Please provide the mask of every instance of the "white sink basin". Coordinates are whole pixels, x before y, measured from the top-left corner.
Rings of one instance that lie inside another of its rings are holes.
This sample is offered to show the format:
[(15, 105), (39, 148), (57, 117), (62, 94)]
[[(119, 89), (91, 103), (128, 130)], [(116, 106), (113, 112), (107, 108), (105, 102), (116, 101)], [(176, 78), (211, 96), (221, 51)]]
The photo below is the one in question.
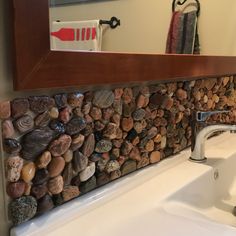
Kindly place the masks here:
[[(165, 200), (164, 208), (169, 212), (184, 216), (206, 219), (231, 226), (236, 227), (236, 216), (232, 215), (233, 210), (236, 205), (236, 153), (227, 157), (223, 156), (215, 158), (211, 156), (216, 154), (216, 150), (218, 150), (218, 156), (221, 152), (220, 147), (211, 147), (208, 151), (209, 158), (205, 164), (194, 164), (197, 165), (206, 165), (210, 167), (210, 169), (177, 191)], [(231, 142), (229, 144), (234, 146)], [(227, 146), (226, 144), (225, 151)]]

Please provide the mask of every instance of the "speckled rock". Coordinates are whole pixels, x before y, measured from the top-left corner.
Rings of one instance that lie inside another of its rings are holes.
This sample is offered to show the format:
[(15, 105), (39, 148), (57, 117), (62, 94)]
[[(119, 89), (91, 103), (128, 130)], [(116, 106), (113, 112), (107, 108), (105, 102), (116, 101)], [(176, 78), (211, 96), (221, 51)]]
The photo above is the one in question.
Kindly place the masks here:
[(110, 177), (107, 173), (103, 172), (104, 173), (99, 173), (97, 176), (97, 184), (98, 188), (100, 186), (102, 186), (108, 183), (109, 181), (110, 183)]
[(94, 105), (100, 108), (107, 108), (111, 106), (114, 100), (114, 93), (112, 91), (108, 90), (99, 90), (101, 91), (96, 91), (94, 95), (93, 101), (92, 101)]
[(35, 166), (34, 162), (30, 162), (26, 164), (25, 164), (22, 169), (21, 174), (21, 179), (22, 179), (27, 183), (28, 183), (34, 178), (36, 170), (36, 166)]
[(96, 143), (96, 146), (95, 151), (99, 153), (103, 153), (108, 152), (112, 149), (112, 142), (109, 140), (104, 139), (100, 140), (100, 141)]
[(112, 123), (108, 123), (103, 132), (103, 135), (105, 138), (114, 139), (117, 137), (117, 133), (118, 127), (116, 124)]
[(64, 180), (63, 182), (63, 177), (59, 175), (60, 176), (58, 176), (54, 178), (49, 180), (48, 183), (48, 189), (50, 193), (54, 195), (54, 194), (58, 194), (62, 192), (63, 190)]
[(88, 164), (88, 158), (84, 155), (78, 150), (74, 152), (72, 162), (73, 168), (76, 173), (80, 172), (86, 168)]
[(84, 100), (84, 95), (82, 93), (76, 92), (77, 93), (72, 93), (68, 94), (67, 100), (68, 104), (72, 107), (80, 107), (82, 106), (83, 98)]
[(57, 157), (53, 157), (47, 168), (49, 173), (49, 177), (53, 178), (54, 177), (58, 176), (63, 170), (65, 166), (65, 161), (63, 157), (59, 156)]
[(0, 102), (0, 119), (6, 119), (10, 118), (11, 114), (11, 108), (10, 101), (4, 101)]
[(34, 185), (38, 185), (43, 184), (49, 179), (49, 174), (47, 169), (38, 169), (36, 172), (34, 177), (32, 181)]
[(63, 93), (59, 94), (54, 95), (54, 98), (56, 106), (60, 109), (61, 109), (67, 106), (67, 94)]
[(50, 128), (58, 134), (62, 134), (65, 133), (65, 126), (61, 121), (57, 120), (52, 120), (49, 125)]
[(111, 181), (117, 179), (121, 177), (121, 171), (119, 170), (118, 170), (111, 172), (110, 177), (110, 179)]
[(14, 157), (9, 157), (6, 161), (6, 176), (8, 181), (11, 182), (15, 182), (19, 180), (20, 179), (21, 171), (23, 167), (23, 159), (18, 156), (12, 156)]
[(36, 127), (44, 127), (48, 125), (50, 121), (50, 116), (48, 111), (46, 111), (42, 113), (35, 117), (34, 122)]
[(22, 157), (27, 160), (31, 160), (34, 161), (47, 147), (54, 137), (54, 133), (51, 129), (47, 128), (43, 128), (41, 129), (36, 129), (27, 134), (23, 136), (22, 141), (22, 148), (23, 146), (22, 153)]
[(52, 199), (50, 195), (48, 194), (44, 195), (42, 198), (41, 197), (38, 201), (37, 213), (39, 214), (43, 214), (43, 213), (47, 212), (53, 208), (54, 208), (54, 204)]
[(22, 149), (21, 145), (18, 140), (14, 139), (12, 139), (6, 138), (8, 139), (4, 139), (3, 142), (3, 147), (5, 152), (11, 154), (18, 154), (21, 150)]
[(144, 109), (139, 109), (135, 111), (134, 111), (132, 115), (133, 119), (135, 120), (133, 121), (139, 121), (143, 119), (145, 117), (146, 113)]
[(46, 168), (50, 162), (51, 160), (51, 153), (49, 151), (45, 151), (37, 160), (36, 164), (37, 168), (42, 169), (42, 168)]
[(120, 168), (119, 162), (115, 160), (112, 160), (108, 162), (105, 168), (105, 171), (109, 174), (114, 171), (121, 169)]
[(94, 134), (90, 134), (86, 139), (83, 145), (82, 150), (83, 155), (85, 155), (87, 157), (91, 156), (92, 152), (93, 153), (95, 146), (95, 139)]
[(66, 134), (62, 135), (57, 139), (52, 142), (49, 147), (49, 150), (52, 155), (56, 157), (59, 156), (63, 155), (69, 148), (71, 144), (72, 139), (71, 138), (69, 135), (64, 135)]
[(16, 199), (12, 201), (9, 205), (9, 210), (10, 216), (14, 225), (17, 225), (27, 221), (34, 217), (36, 213), (37, 209), (37, 202), (35, 198), (31, 196), (23, 196), (21, 197)]
[(22, 196), (24, 194), (26, 185), (23, 181), (18, 181), (20, 182), (8, 183), (6, 190), (7, 193), (9, 197), (14, 198), (12, 199), (18, 198)]
[(80, 186), (80, 190), (82, 194), (83, 192), (83, 194), (88, 192), (96, 188), (96, 178), (97, 177), (93, 176), (91, 178), (86, 181), (81, 183)]
[(78, 187), (76, 186), (67, 186), (63, 189), (62, 193), (62, 197), (64, 201), (65, 202), (70, 200), (74, 198), (79, 196), (80, 192)]
[(85, 136), (81, 134), (77, 135), (72, 139), (72, 140), (70, 148), (73, 152), (74, 151), (82, 147), (83, 144), (85, 139)]
[(86, 126), (86, 121), (81, 117), (77, 117), (73, 118), (67, 123), (66, 128), (66, 133), (70, 135), (74, 135), (78, 133), (83, 130)]
[(16, 98), (18, 99), (14, 99), (11, 103), (11, 114), (13, 118), (17, 118), (25, 114), (29, 109), (29, 103), (28, 99), (22, 98)]
[(33, 112), (37, 114), (42, 113), (49, 110), (53, 107), (55, 102), (54, 99), (48, 96), (32, 96), (30, 97), (29, 98), (30, 108)]
[(15, 133), (15, 131), (11, 120), (6, 120), (2, 122), (2, 137), (5, 138), (13, 138)]
[(125, 156), (129, 154), (133, 147), (132, 143), (128, 142), (130, 141), (125, 140), (122, 145), (121, 148), (121, 154)]
[(137, 169), (137, 165), (136, 161), (130, 160), (127, 161), (122, 165), (121, 170), (122, 176), (123, 176), (132, 172), (136, 170)]
[(90, 162), (88, 166), (82, 171), (79, 173), (80, 178), (81, 182), (82, 182), (86, 181), (94, 175), (96, 167), (94, 162)]
[(34, 121), (32, 117), (28, 115), (25, 115), (21, 117), (14, 121), (14, 125), (17, 130), (21, 133), (22, 133), (32, 130), (34, 126)]
[(36, 185), (32, 186), (31, 190), (31, 194), (37, 199), (39, 199), (46, 195), (46, 194), (48, 191), (48, 189), (46, 183), (40, 185)]

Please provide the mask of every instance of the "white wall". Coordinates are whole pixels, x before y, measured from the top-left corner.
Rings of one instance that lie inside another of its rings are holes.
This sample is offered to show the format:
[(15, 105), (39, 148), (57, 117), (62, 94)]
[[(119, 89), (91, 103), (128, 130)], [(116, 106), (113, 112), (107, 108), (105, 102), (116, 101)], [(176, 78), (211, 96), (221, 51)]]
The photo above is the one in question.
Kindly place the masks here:
[[(113, 1), (94, 3), (80, 4), (63, 7), (51, 8), (51, 19), (56, 20), (60, 19), (61, 21), (76, 20), (101, 19), (109, 19), (114, 15), (121, 19), (121, 27), (114, 30), (107, 30), (104, 35), (103, 42), (103, 50), (109, 51), (134, 52), (164, 53), (166, 41), (171, 15), (171, 0), (113, 0)], [(219, 55), (236, 55), (236, 0), (200, 0), (201, 6), (201, 15), (199, 21), (199, 31), (202, 54)]]

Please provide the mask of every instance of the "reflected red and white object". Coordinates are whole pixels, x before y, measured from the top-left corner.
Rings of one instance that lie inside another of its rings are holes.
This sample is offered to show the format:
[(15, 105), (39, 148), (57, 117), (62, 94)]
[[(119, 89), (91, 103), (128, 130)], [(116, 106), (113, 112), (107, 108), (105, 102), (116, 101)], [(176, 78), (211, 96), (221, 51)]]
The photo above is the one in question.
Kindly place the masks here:
[(90, 28), (90, 27), (86, 28), (76, 28), (78, 29), (72, 28), (62, 28), (57, 31), (53, 32), (51, 32), (51, 36), (53, 36), (57, 38), (62, 41), (74, 41), (95, 40), (96, 38), (96, 28), (94, 27)]

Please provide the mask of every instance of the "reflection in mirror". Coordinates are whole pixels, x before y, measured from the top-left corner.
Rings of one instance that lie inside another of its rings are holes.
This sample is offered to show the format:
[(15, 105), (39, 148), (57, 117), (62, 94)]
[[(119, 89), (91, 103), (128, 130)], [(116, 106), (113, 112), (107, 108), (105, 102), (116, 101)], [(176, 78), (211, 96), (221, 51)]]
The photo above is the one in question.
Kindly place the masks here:
[[(101, 36), (97, 46), (103, 51), (142, 53), (147, 53), (164, 54), (166, 51), (166, 47), (169, 30), (173, 18), (172, 11), (172, 1), (160, 0), (151, 0), (147, 1), (139, 0), (85, 1), (76, 4), (54, 5), (55, 1), (51, 0), (50, 13), (50, 23), (51, 31), (58, 31), (63, 25), (57, 24), (58, 28), (55, 28), (54, 22), (59, 20), (61, 24), (69, 21), (98, 22), (99, 19), (108, 20), (114, 15), (121, 20), (121, 25), (115, 29), (111, 29), (108, 25), (102, 25), (100, 30)], [(198, 18), (198, 31), (200, 42), (200, 53), (206, 55), (220, 55), (229, 56), (236, 55), (236, 22), (234, 13), (236, 9), (236, 1), (232, 0), (218, 1), (214, 0), (200, 1), (201, 7), (201, 12)], [(185, 8), (186, 4), (190, 4), (196, 2), (195, 0), (187, 0), (183, 6), (177, 6), (176, 10), (187, 12), (194, 10), (194, 6)], [(55, 37), (51, 37), (51, 43), (52, 49), (55, 43), (58, 39)], [(97, 25), (89, 25), (88, 29), (91, 28), (90, 37), (92, 37), (92, 29)], [(79, 35), (72, 35), (72, 39), (78, 39)], [(82, 32), (80, 32), (80, 40), (82, 36)], [(86, 32), (83, 33), (86, 39)], [(68, 0), (59, 0), (65, 2)], [(76, 29), (80, 27), (74, 26)]]

